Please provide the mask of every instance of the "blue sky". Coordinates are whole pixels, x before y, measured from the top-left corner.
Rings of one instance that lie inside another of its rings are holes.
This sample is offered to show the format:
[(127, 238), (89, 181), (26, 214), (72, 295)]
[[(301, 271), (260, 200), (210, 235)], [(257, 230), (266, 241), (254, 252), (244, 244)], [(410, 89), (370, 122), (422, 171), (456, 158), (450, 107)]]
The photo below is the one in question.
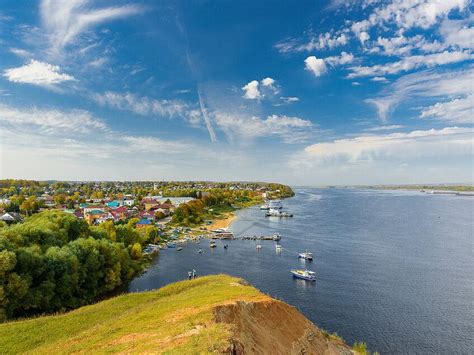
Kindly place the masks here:
[(474, 4), (469, 0), (319, 1), (131, 1), (54, 0), (26, 1), (3, 0), (0, 9), (0, 173), (2, 178), (89, 180), (167, 179), (262, 180), (308, 185), (443, 182), (473, 182), (474, 57)]

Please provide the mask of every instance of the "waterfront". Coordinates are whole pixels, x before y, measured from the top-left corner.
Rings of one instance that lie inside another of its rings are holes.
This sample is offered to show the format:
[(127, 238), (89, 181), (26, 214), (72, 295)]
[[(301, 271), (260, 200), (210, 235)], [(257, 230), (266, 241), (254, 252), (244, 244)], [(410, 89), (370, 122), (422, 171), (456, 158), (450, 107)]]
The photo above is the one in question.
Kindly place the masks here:
[[(350, 343), (359, 340), (365, 341), (370, 349), (385, 353), (472, 353), (473, 341), (473, 234), (472, 217), (474, 209), (474, 199), (467, 197), (423, 194), (415, 191), (380, 191), (340, 189), (296, 189), (296, 197), (284, 201), (285, 207), (296, 216), (289, 219), (265, 218), (258, 207), (237, 211), (238, 218), (231, 227), (236, 235), (267, 234), (280, 233), (283, 237), (281, 244), (287, 249), (276, 255), (274, 242), (261, 242), (263, 249), (256, 251), (256, 242), (239, 240), (220, 242), (215, 250), (209, 250), (207, 240), (197, 244), (185, 244), (182, 251), (171, 249), (162, 251), (149, 270), (130, 284), (130, 291), (137, 291), (161, 287), (165, 284), (187, 278), (187, 270), (196, 269), (199, 274), (226, 273), (244, 278), (261, 290), (294, 305), (316, 324), (329, 331), (336, 332)], [(315, 283), (294, 280), (289, 273), (289, 269), (304, 265), (294, 253), (306, 250), (314, 252), (315, 260), (310, 264), (319, 277)], [(204, 248), (205, 254), (198, 254), (198, 248)], [(229, 244), (229, 249), (223, 250), (223, 243)]]

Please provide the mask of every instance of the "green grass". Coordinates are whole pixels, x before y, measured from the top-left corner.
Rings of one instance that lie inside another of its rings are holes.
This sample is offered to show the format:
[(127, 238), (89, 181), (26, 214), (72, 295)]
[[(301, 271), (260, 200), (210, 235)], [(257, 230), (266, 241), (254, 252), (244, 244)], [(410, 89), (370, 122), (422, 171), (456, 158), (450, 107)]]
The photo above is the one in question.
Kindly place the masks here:
[(85, 353), (132, 352), (158, 352), (174, 354), (214, 352), (225, 348), (231, 332), (225, 325), (213, 322), (212, 309), (217, 305), (231, 302), (235, 300), (257, 301), (268, 298), (254, 288), (246, 285), (239, 279), (224, 275), (216, 275), (172, 284), (155, 291), (122, 295), (93, 305), (83, 307), (68, 313), (0, 324), (0, 353), (7, 354), (30, 352), (39, 353), (65, 353), (78, 352)]

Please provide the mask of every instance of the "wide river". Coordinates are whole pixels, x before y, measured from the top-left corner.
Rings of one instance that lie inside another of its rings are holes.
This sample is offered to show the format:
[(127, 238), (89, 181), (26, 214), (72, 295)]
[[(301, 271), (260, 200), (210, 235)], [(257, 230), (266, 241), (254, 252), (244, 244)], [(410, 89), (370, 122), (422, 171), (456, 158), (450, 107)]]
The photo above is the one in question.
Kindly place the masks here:
[[(244, 278), (262, 291), (295, 306), (317, 325), (331, 332), (336, 332), (350, 344), (356, 341), (365, 341), (370, 350), (386, 354), (402, 353), (407, 354), (474, 354), (474, 272), (473, 233), (474, 198), (445, 195), (432, 195), (419, 192), (297, 188), (295, 197), (282, 201), (286, 210), (295, 214), (293, 219), (264, 218), (264, 213), (256, 207), (238, 211), (238, 219), (231, 228), (237, 236), (281, 233), (284, 252), (276, 254), (274, 242), (264, 241), (260, 251), (255, 250), (257, 242), (240, 240), (228, 241), (229, 247), (226, 251), (219, 241), (216, 250), (210, 250), (206, 241), (184, 245), (182, 252), (175, 249), (163, 250), (146, 273), (132, 282), (129, 289), (134, 292), (158, 288), (171, 282), (186, 279), (188, 270), (196, 269), (199, 275), (225, 273)], [(313, 283), (293, 279), (289, 270), (306, 267), (317, 272), (317, 281)], [(315, 257), (312, 263), (305, 263), (297, 258), (297, 252), (312, 251)], [(206, 253), (197, 253), (201, 246)]]

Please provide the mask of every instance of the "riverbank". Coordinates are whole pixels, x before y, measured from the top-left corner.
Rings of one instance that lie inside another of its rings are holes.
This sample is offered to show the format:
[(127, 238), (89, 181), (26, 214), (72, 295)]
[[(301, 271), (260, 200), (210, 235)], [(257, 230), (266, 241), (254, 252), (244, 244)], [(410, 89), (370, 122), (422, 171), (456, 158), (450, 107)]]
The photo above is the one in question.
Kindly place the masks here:
[(231, 225), (237, 218), (236, 214), (233, 212), (229, 213), (226, 213), (222, 219), (217, 219), (213, 220), (211, 224), (207, 226), (207, 229), (211, 230), (218, 229), (226, 229), (230, 227)]

